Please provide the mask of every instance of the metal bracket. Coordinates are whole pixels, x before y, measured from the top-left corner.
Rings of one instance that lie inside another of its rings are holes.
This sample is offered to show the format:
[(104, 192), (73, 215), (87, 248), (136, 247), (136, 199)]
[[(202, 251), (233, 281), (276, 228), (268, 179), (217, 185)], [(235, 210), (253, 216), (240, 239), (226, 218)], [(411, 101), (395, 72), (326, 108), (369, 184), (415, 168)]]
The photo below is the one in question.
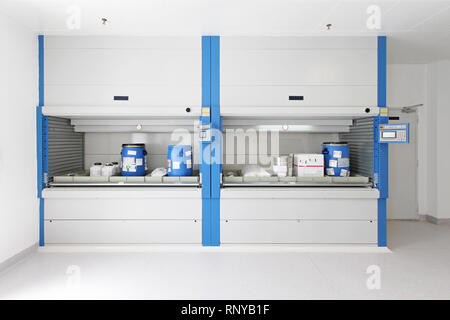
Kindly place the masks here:
[(415, 104), (417, 105), (406, 106), (401, 108), (401, 112), (404, 113), (413, 113), (417, 111), (415, 110), (419, 107), (423, 106), (425, 104)]

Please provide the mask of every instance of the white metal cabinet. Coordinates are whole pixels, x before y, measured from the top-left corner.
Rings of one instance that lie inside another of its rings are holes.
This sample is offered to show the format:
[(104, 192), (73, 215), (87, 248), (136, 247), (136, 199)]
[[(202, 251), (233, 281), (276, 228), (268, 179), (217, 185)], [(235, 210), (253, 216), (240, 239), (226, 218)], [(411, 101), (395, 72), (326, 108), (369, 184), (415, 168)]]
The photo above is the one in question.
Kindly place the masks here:
[(221, 199), (221, 219), (249, 219), (253, 220), (272, 219), (280, 219), (278, 220), (291, 219), (324, 220), (377, 220), (377, 203), (376, 199), (244, 199)]
[(221, 242), (225, 244), (375, 244), (377, 240), (377, 200), (379, 196), (379, 190), (370, 188), (250, 188), (226, 188), (221, 191)]
[(377, 240), (377, 225), (376, 221), (317, 221), (293, 220), (229, 220), (227, 221), (221, 220), (221, 243), (226, 244), (375, 244)]
[[(45, 36), (45, 106), (150, 106), (159, 107), (190, 106), (201, 106), (201, 37), (106, 37), (102, 36), (90, 37), (80, 36), (76, 37), (54, 36)], [(114, 101), (113, 96), (129, 96), (129, 101)], [(179, 108), (180, 116), (185, 116), (184, 109)]]
[(176, 198), (172, 199), (105, 199), (97, 198), (99, 199), (50, 199), (45, 202), (45, 219), (68, 219), (87, 220), (110, 219), (163, 219), (167, 220), (182, 219), (201, 219), (201, 199), (180, 199)]
[(47, 220), (45, 223), (45, 240), (46, 244), (200, 244), (202, 240), (201, 237), (201, 221), (187, 220), (97, 220), (90, 221), (84, 220)]
[[(228, 109), (237, 106), (242, 106), (246, 108), (257, 108), (267, 106), (275, 108), (294, 106), (298, 107), (307, 106), (337, 106), (342, 107), (365, 106), (377, 106), (377, 37), (254, 37), (250, 38), (230, 37), (221, 37), (221, 111), (224, 115), (230, 113)], [(288, 96), (303, 96), (303, 100), (290, 101)]]
[(44, 189), (43, 194), (45, 201), (45, 244), (192, 244), (201, 244), (201, 210), (202, 206), (201, 189), (197, 188), (122, 188), (118, 187), (106, 188), (77, 187), (72, 188), (58, 188)]

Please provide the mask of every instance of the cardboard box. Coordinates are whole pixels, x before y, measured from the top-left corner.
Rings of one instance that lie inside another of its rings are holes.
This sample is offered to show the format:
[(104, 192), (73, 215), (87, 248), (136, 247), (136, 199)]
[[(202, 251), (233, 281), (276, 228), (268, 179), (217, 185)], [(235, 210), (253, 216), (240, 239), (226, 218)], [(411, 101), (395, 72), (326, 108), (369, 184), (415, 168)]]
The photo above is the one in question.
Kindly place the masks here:
[(298, 177), (324, 177), (324, 158), (323, 154), (294, 154), (294, 164), (293, 162), (294, 169), (294, 175)]

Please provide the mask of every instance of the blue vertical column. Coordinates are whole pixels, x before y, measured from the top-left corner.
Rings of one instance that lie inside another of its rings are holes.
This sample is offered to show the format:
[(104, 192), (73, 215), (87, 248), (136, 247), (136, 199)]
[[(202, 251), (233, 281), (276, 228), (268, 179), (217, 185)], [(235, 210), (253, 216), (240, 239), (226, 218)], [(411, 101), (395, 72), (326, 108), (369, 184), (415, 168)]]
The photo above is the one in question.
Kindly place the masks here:
[[(387, 210), (386, 201), (388, 197), (388, 144), (379, 143), (379, 125), (388, 123), (388, 115), (383, 113), (374, 118), (374, 173), (376, 186), (380, 193), (380, 197), (378, 200), (378, 246), (383, 247), (387, 246)], [(387, 60), (387, 41), (386, 36), (378, 36), (378, 91), (377, 93), (378, 107), (387, 107), (386, 104)]]
[[(211, 245), (211, 209), (212, 211), (211, 201), (211, 141), (204, 137), (201, 143), (200, 170), (202, 185), (202, 243), (205, 247)], [(211, 37), (207, 36), (203, 36), (202, 39), (202, 111), (200, 119), (203, 133), (210, 132), (211, 120), (210, 110), (211, 108)]]
[(221, 162), (221, 143), (222, 139), (221, 134), (220, 99), (219, 93), (220, 87), (219, 80), (220, 82), (220, 59), (219, 46), (220, 38), (215, 36), (202, 36), (202, 106), (201, 125), (204, 133), (209, 133), (211, 139), (204, 139), (201, 143), (202, 156), (201, 154), (200, 172), (202, 176), (202, 244), (205, 246), (216, 246), (220, 245), (220, 184)]
[(220, 246), (220, 190), (222, 167), (222, 122), (220, 114), (220, 36), (212, 36), (211, 39), (211, 118), (212, 134), (211, 157), (211, 203), (212, 207), (211, 214), (211, 240), (210, 245), (215, 246)]
[(36, 110), (37, 149), (37, 193), (39, 200), (39, 245), (43, 247), (45, 243), (44, 232), (44, 200), (42, 197), (42, 191), (46, 186), (48, 174), (48, 117), (43, 115), (42, 111), (42, 107), (44, 104), (44, 35), (38, 35), (38, 63), (39, 71), (38, 70), (39, 79), (38, 87), (39, 93), (39, 100)]

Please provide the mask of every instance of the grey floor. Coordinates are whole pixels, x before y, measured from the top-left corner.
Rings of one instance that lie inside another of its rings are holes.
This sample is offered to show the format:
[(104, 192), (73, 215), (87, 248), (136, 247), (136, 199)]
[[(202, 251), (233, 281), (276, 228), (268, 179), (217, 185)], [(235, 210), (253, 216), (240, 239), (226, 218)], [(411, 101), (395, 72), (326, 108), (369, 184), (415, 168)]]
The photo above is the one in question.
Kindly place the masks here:
[[(393, 253), (270, 252), (85, 252), (71, 253), (37, 252), (0, 273), (0, 299), (58, 299), (75, 298), (95, 299), (99, 298), (126, 299), (416, 299), (450, 299), (450, 227), (433, 225), (425, 222), (408, 222), (392, 221), (388, 225), (389, 246)], [(368, 268), (377, 271), (373, 274), (367, 274)]]

